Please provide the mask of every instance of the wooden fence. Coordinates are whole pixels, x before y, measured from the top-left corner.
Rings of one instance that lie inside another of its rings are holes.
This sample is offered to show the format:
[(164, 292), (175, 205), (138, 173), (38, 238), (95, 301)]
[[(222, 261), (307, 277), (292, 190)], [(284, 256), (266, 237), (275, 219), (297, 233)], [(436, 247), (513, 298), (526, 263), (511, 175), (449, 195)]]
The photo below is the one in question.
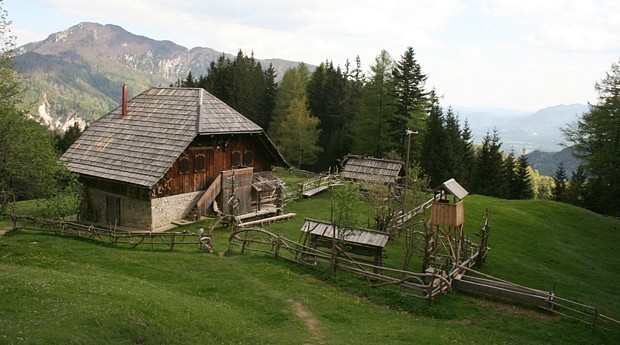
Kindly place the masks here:
[(299, 184), (299, 195), (302, 197), (310, 197), (323, 191), (331, 187), (338, 186), (343, 184), (341, 179), (337, 172), (333, 175), (331, 171), (321, 173), (310, 179), (306, 181)]
[(20, 217), (20, 224), (13, 230), (24, 231), (32, 231), (46, 233), (50, 233), (63, 236), (73, 236), (110, 244), (115, 245), (126, 246), (130, 248), (149, 246), (153, 249), (157, 247), (167, 247), (171, 252), (177, 245), (192, 245), (201, 250), (212, 252), (213, 248), (211, 234), (209, 230), (206, 234), (203, 229), (196, 233), (187, 231), (179, 232), (128, 231), (115, 229), (112, 227), (108, 229), (76, 223), (57, 220), (41, 220), (31, 217)]
[(543, 291), (534, 289), (517, 284), (491, 276), (467, 267), (461, 267), (471, 274), (455, 281), (454, 288), (460, 291), (497, 300), (502, 300), (521, 304), (542, 309), (555, 314), (572, 319), (598, 329), (606, 331), (620, 331), (620, 321), (600, 313), (596, 306), (581, 303), (557, 296), (554, 291)]
[[(602, 315), (596, 307), (580, 303), (559, 297), (552, 292), (538, 290), (516, 284), (490, 276), (472, 269), (475, 264), (480, 261), (480, 256), (486, 255), (486, 251), (476, 250), (458, 265), (454, 265), (449, 271), (430, 269), (422, 273), (402, 270), (374, 265), (370, 263), (354, 259), (346, 254), (341, 248), (337, 248), (338, 255), (334, 259), (331, 253), (315, 249), (293, 241), (260, 228), (237, 228), (229, 236), (229, 250), (239, 248), (242, 253), (251, 252), (261, 253), (302, 264), (314, 266), (318, 264), (335, 265), (335, 269), (352, 273), (362, 277), (373, 287), (393, 286), (415, 292), (411, 293), (400, 291), (410, 296), (427, 300), (429, 303), (454, 288), (464, 292), (493, 299), (511, 302), (538, 308), (590, 325), (591, 327), (607, 331), (613, 330), (620, 331), (620, 322), (608, 316)], [(482, 276), (485, 278), (471, 277), (468, 273)]]
[(410, 289), (417, 291), (412, 296), (430, 301), (451, 290), (451, 285), (446, 276), (435, 272), (425, 272), (421, 273), (401, 270), (387, 267), (377, 266), (370, 263), (354, 259), (350, 256), (336, 244), (338, 255), (334, 261), (331, 253), (312, 248), (272, 233), (261, 228), (237, 228), (229, 236), (229, 250), (239, 248), (242, 253), (253, 252), (267, 254), (276, 258), (281, 258), (307, 265), (314, 266), (321, 263), (330, 265), (335, 264), (334, 269), (350, 272), (363, 277), (373, 286), (378, 287), (393, 286)]

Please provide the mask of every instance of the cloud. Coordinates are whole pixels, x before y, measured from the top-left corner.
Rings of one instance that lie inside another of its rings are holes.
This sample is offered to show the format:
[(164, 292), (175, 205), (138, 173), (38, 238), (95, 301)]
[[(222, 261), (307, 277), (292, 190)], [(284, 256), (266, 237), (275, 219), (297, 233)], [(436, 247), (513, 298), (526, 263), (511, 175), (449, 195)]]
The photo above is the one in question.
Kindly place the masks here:
[(620, 28), (620, 2), (603, 0), (576, 0), (570, 1), (558, 0), (536, 1), (488, 0), (478, 0), (480, 11), (488, 16), (494, 17), (500, 20), (510, 20), (521, 26), (525, 32), (522, 36), (523, 43), (541, 48), (554, 49), (561, 51), (569, 51), (589, 53), (614, 52), (620, 51), (620, 35), (617, 34)]
[(260, 56), (300, 59), (306, 57), (316, 64), (330, 57), (340, 64), (347, 58), (353, 58), (360, 53), (369, 62), (383, 47), (399, 55), (407, 46), (430, 47), (441, 44), (431, 33), (442, 29), (450, 19), (465, 7), (460, 0), (435, 1), (431, 0), (405, 1), (356, 1), (352, 0), (282, 1), (268, 0), (259, 2), (238, 0), (218, 1), (191, 0), (182, 2), (161, 0), (110, 0), (103, 2), (95, 2), (88, 0), (38, 0), (43, 5), (88, 21), (117, 24), (135, 33), (149, 36), (156, 39), (168, 39), (188, 47), (205, 46), (230, 52), (238, 49), (253, 50)]

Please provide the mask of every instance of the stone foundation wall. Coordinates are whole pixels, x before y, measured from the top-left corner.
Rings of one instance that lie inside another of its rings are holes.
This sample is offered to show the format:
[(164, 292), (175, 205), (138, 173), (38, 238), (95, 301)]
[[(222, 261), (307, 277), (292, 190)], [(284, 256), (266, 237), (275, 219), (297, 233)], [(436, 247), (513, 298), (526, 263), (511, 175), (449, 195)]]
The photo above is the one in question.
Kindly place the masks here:
[(151, 214), (150, 201), (132, 199), (119, 195), (92, 188), (88, 188), (88, 200), (89, 206), (86, 214), (82, 214), (82, 218), (88, 221), (107, 224), (106, 215), (106, 200), (107, 196), (112, 196), (120, 199), (120, 221), (118, 225), (120, 226), (146, 230), (151, 228), (152, 219)]
[(169, 225), (171, 221), (181, 219), (187, 215), (191, 211), (204, 192), (205, 191), (197, 191), (199, 192), (186, 193), (167, 197), (152, 199), (152, 212), (153, 218), (152, 225), (154, 229), (164, 226)]

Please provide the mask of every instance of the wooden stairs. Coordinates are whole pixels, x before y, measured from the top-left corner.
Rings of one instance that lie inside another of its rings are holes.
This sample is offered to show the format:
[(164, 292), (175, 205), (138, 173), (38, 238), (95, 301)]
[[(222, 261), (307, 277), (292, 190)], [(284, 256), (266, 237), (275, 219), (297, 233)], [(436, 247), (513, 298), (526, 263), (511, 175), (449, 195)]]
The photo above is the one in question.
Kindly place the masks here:
[[(196, 220), (201, 219), (199, 218), (208, 214), (210, 205), (213, 205), (215, 200), (222, 190), (221, 175), (218, 175), (217, 177), (211, 184), (198, 201), (190, 213), (186, 217), (187, 219)], [(213, 211), (216, 213), (220, 212), (214, 204)]]

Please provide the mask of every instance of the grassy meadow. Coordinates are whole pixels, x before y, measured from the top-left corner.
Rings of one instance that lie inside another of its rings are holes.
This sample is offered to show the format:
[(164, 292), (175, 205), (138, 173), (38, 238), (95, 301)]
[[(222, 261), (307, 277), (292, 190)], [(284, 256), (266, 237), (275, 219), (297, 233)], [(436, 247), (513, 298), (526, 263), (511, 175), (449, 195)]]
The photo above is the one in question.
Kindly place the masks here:
[[(192, 246), (176, 247), (172, 253), (164, 247), (127, 249), (87, 240), (26, 232), (10, 232), (0, 239), (0, 344), (410, 344), (620, 344), (620, 326), (613, 332), (591, 330), (588, 325), (547, 313), (452, 292), (431, 305), (397, 291), (369, 287), (365, 280), (340, 272), (332, 277), (327, 267), (307, 267), (261, 255), (227, 252), (229, 228), (217, 228), (214, 233), (215, 253), (205, 253)], [(595, 305), (604, 314), (620, 320), (620, 221), (603, 217), (573, 206), (549, 201), (509, 201), (473, 195), (465, 198), (466, 233), (472, 236), (482, 224), (487, 209), (491, 215), (490, 252), (482, 272), (530, 287), (549, 290), (556, 284), (557, 296)], [(294, 219), (269, 226), (268, 230), (298, 241), (304, 216), (329, 220), (332, 190), (310, 199), (291, 202), (285, 211), (298, 213)], [(397, 240), (388, 244), (386, 264), (398, 267), (403, 252), (401, 243)], [(358, 214), (361, 225), (368, 221), (369, 209), (361, 206)], [(210, 223), (205, 221), (182, 228), (192, 231)], [(24, 203), (28, 213), (36, 213), (36, 205)], [(418, 268), (419, 260), (412, 262), (412, 269)], [(10, 224), (3, 220), (0, 228)]]

